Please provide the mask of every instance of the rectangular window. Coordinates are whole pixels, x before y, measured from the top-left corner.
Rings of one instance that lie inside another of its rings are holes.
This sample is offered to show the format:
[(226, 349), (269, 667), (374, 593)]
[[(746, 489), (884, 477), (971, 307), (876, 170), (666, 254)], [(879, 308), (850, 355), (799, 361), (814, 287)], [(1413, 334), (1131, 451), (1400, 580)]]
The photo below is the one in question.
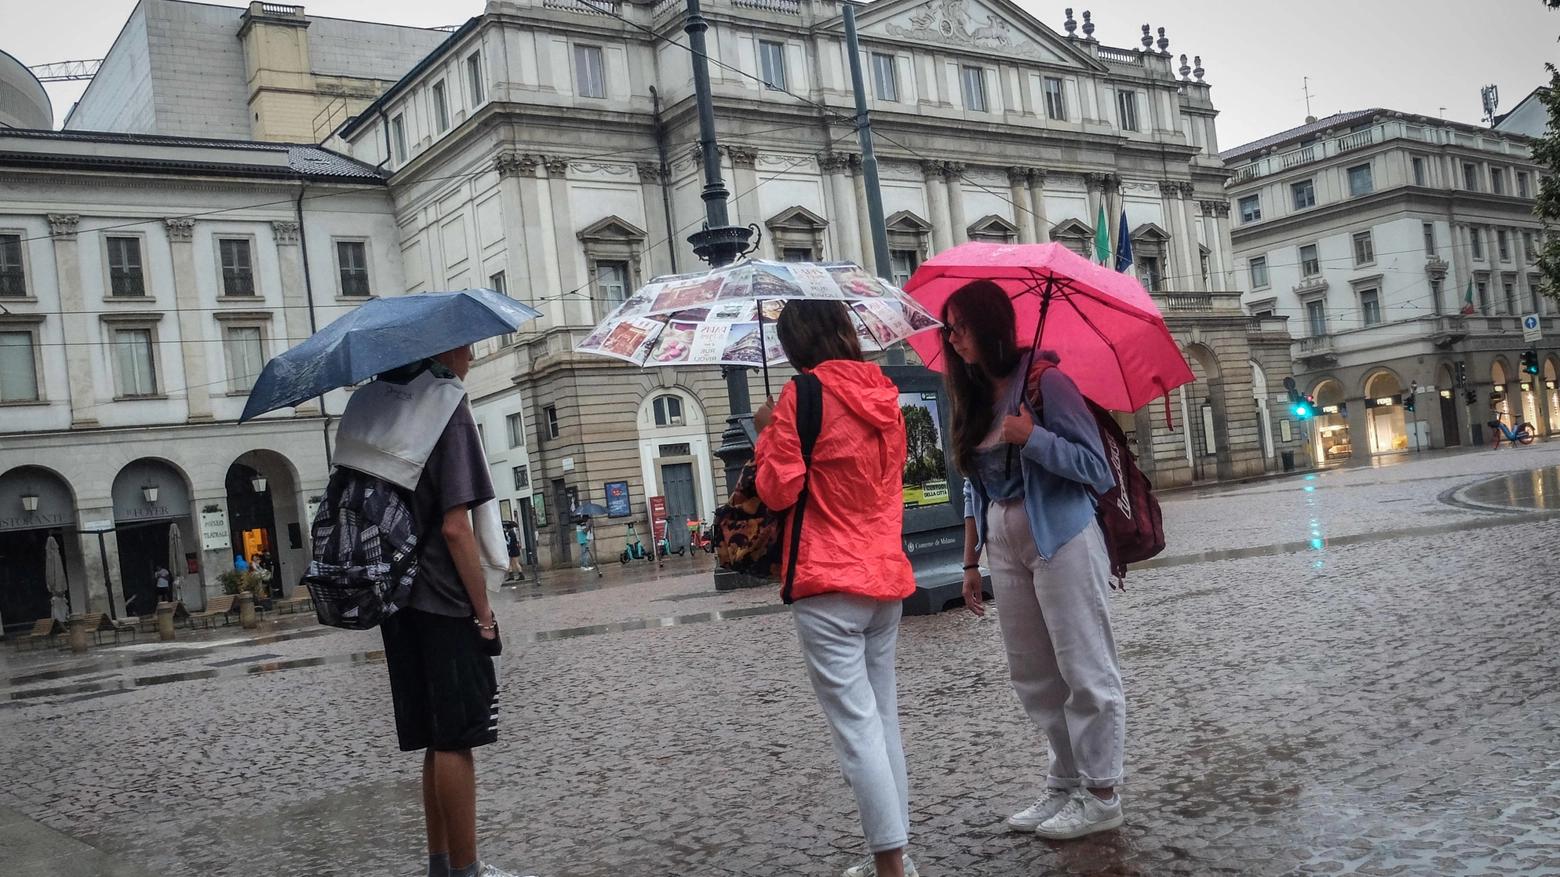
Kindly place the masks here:
[(1465, 187), (1469, 191), (1480, 191), (1478, 165), (1471, 163), (1464, 163), (1462, 167)]
[(785, 46), (782, 42), (760, 41), (759, 46), (761, 80), (769, 90), (786, 91)]
[(1415, 185), (1422, 187), (1427, 185), (1426, 180), (1426, 169), (1425, 160), (1419, 156), (1412, 159), (1412, 168)]
[(398, 164), (405, 162), (407, 153), (404, 114), (399, 114), (391, 119), (392, 138), (395, 156), (395, 160)]
[(367, 297), (371, 294), (370, 290), (366, 254), (366, 243), (359, 241), (337, 241), (337, 250), (341, 289), (341, 296), (346, 297)]
[(1239, 205), (1242, 224), (1260, 220), (1262, 216), (1259, 195), (1251, 195), (1240, 198)]
[(899, 102), (899, 92), (897, 82), (897, 72), (895, 56), (889, 54), (873, 53), (871, 57), (877, 98), (883, 101)]
[(1524, 258), (1529, 261), (1534, 261), (1537, 257), (1534, 240), (1534, 236), (1532, 231), (1525, 230), (1521, 232)]
[(1250, 277), (1254, 289), (1264, 288), (1270, 285), (1268, 266), (1265, 257), (1252, 257), (1249, 262)]
[(1311, 336), (1318, 337), (1326, 335), (1325, 302), (1317, 300), (1306, 303), (1305, 307), (1308, 327)]
[(33, 334), (31, 331), (0, 332), (0, 403), (39, 401)]
[(601, 47), (585, 45), (574, 45), (574, 60), (578, 94), (583, 97), (604, 99), (606, 95), (604, 76), (603, 53)]
[(1155, 256), (1142, 256), (1137, 259), (1142, 285), (1150, 292), (1161, 292), (1162, 280), (1159, 258)]
[(597, 298), (603, 308), (610, 310), (623, 303), (628, 298), (628, 267), (626, 262), (616, 261), (597, 261)]
[(1509, 232), (1503, 228), (1496, 231), (1497, 251), (1501, 262), (1508, 262), (1511, 260)]
[(0, 234), (0, 296), (26, 297), (27, 293), (25, 273), (22, 261), (22, 251), (21, 236), (16, 234)]
[(218, 243), (222, 275), (222, 288), (224, 296), (252, 296), (256, 295), (249, 241), (245, 239), (219, 239)]
[(1481, 313), (1486, 314), (1490, 313), (1490, 308), (1488, 284), (1486, 281), (1480, 280), (1475, 283), (1477, 299)]
[(1482, 229), (1475, 227), (1470, 227), (1469, 232), (1472, 258), (1476, 260), (1484, 260), (1484, 245), (1482, 233)]
[(1314, 207), (1316, 203), (1314, 187), (1314, 180), (1305, 180), (1291, 185), (1294, 209), (1301, 210)]
[(1312, 277), (1320, 274), (1318, 245), (1312, 244), (1299, 247), (1300, 268), (1304, 277)]
[(1528, 173), (1519, 171), (1516, 175), (1517, 191), (1518, 196), (1524, 198), (1530, 197), (1529, 181), (1529, 177)]
[(1426, 255), (1432, 256), (1436, 255), (1435, 228), (1433, 223), (1422, 223), (1422, 230), (1424, 246)]
[(544, 412), (548, 437), (556, 440), (559, 436), (559, 422), (557, 412), (555, 406), (546, 406)]
[(1361, 310), (1364, 326), (1378, 325), (1382, 321), (1378, 290), (1374, 289), (1360, 291)]
[(121, 397), (156, 396), (157, 389), (152, 344), (152, 332), (148, 329), (122, 329), (114, 331), (114, 340)]
[(890, 250), (892, 282), (896, 286), (902, 288), (908, 281), (920, 264), (920, 254), (918, 250), (902, 249)]
[(1046, 111), (1049, 119), (1066, 121), (1067, 115), (1062, 79), (1054, 77), (1044, 77), (1044, 90)]
[(986, 112), (988, 107), (984, 72), (984, 68), (977, 66), (963, 66), (961, 70), (962, 87), (966, 109), (978, 112)]
[(466, 59), (466, 66), (470, 96), (470, 104), (474, 107), (482, 102), (484, 98), (484, 86), (480, 53), (474, 53)]
[(1352, 237), (1353, 249), (1356, 265), (1372, 264), (1375, 260), (1372, 235), (1369, 231), (1356, 233)]
[(1117, 96), (1119, 126), (1126, 131), (1138, 131), (1139, 127), (1136, 97), (1136, 93), (1131, 91), (1118, 91)]
[(508, 296), (506, 276), (504, 271), (499, 271), (489, 276), (489, 288), (503, 295)]
[(788, 262), (806, 262), (813, 261), (813, 250), (810, 248), (805, 248), (788, 247), (782, 249), (782, 260)]
[(524, 491), (529, 489), (529, 475), (527, 466), (516, 466), (512, 468), (512, 475), (515, 491)]
[(224, 335), (224, 346), (228, 370), (230, 392), (243, 393), (250, 391), (264, 366), (264, 355), (261, 329), (257, 327), (231, 326), (226, 328)]
[(435, 122), (437, 132), (441, 133), (449, 129), (449, 116), (445, 82), (441, 81), (432, 86), (432, 96)]
[(1352, 196), (1357, 196), (1367, 194), (1373, 191), (1373, 176), (1370, 164), (1365, 164), (1348, 168), (1347, 172), (1349, 187)]
[(142, 268), (139, 237), (107, 237), (107, 242), (110, 273), (110, 296), (142, 296), (146, 295)]
[(514, 413), (506, 416), (506, 423), (508, 435), (508, 447), (512, 449), (525, 445), (524, 422), (523, 413)]
[(1503, 169), (1496, 168), (1492, 168), (1490, 172), (1491, 193), (1498, 195), (1506, 195), (1505, 174)]
[(1504, 280), (1502, 286), (1504, 299), (1506, 307), (1506, 313), (1514, 315), (1518, 313), (1516, 286), (1514, 280)]

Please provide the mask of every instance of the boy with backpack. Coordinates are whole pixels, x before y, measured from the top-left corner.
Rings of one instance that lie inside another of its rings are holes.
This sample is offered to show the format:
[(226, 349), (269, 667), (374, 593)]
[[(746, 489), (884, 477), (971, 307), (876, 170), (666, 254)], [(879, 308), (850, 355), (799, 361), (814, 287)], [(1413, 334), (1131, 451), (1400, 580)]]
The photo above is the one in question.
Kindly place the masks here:
[[(425, 752), (421, 779), (429, 852), (428, 877), (514, 877), (478, 859), (476, 843), (476, 776), (472, 749), (497, 741), (497, 685), (494, 659), (502, 649), (489, 599), (483, 557), (471, 510), (495, 498), (476, 424), (461, 381), (470, 369), (470, 347), (456, 349), (383, 375), (354, 393), (341, 419), (332, 484), (315, 529), (316, 559), (307, 582), (318, 597), (321, 584), (365, 579), (411, 585), (363, 598), (363, 612), (319, 599), (322, 622), (364, 628), (378, 619), (384, 641), (400, 750)], [(324, 567), (319, 557), (351, 557), (352, 566)]]

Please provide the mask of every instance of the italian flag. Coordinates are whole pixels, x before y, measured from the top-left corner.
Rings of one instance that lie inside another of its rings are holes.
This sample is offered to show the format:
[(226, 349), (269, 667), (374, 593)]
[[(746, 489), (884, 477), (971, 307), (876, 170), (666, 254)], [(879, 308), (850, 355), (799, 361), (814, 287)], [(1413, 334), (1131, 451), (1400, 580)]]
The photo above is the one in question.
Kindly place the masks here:
[(1474, 288), (1473, 281), (1470, 279), (1466, 290), (1464, 303), (1459, 313), (1465, 315), (1471, 315), (1476, 313), (1474, 301)]
[(1094, 245), (1095, 253), (1092, 261), (1101, 265), (1109, 265), (1111, 257), (1106, 215), (1102, 204), (1099, 210), (1097, 219)]

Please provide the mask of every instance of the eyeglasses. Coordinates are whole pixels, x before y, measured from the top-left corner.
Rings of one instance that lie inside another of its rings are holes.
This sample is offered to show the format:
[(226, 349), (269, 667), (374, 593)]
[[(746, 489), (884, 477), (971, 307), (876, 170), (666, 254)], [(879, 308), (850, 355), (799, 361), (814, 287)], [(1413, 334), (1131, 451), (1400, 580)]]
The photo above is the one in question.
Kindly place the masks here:
[(948, 322), (944, 325), (941, 331), (944, 338), (951, 341), (955, 336), (961, 336), (968, 335), (970, 330), (968, 324)]

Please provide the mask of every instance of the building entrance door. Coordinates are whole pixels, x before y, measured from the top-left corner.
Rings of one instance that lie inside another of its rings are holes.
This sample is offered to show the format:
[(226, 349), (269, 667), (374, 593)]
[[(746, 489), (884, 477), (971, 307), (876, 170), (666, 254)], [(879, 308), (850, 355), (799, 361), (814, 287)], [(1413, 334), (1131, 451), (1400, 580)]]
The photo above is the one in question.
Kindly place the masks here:
[(51, 597), (46, 586), (46, 542), (51, 535), (55, 537), (58, 545), (65, 545), (64, 531), (39, 528), (0, 532), (0, 618), (9, 630), (19, 630), (30, 626), (35, 620), (48, 617), (51, 611)]
[(1456, 414), (1456, 403), (1453, 397), (1455, 393), (1448, 391), (1443, 391), (1439, 396), (1443, 432), (1446, 447), (1461, 446), (1462, 442)]
[(698, 516), (692, 463), (662, 464), (662, 486), (666, 497), (668, 522), (667, 537), (669, 550), (674, 553), (690, 544), (686, 521)]
[(561, 478), (552, 482), (554, 493), (554, 524), (558, 537), (557, 551), (558, 555), (556, 565), (570, 564), (572, 556), (572, 546), (575, 535), (573, 524), (573, 506), (569, 489)]

